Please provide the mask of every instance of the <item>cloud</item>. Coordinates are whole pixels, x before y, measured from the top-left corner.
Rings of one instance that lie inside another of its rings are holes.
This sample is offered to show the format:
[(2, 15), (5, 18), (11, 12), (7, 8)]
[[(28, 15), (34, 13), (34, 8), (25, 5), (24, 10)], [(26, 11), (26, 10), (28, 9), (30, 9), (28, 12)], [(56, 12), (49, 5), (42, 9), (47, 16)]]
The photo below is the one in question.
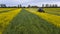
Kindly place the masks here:
[(44, 1), (42, 0), (38, 0), (36, 1), (26, 2), (22, 4), (26, 6), (27, 5), (36, 5), (41, 6), (43, 4), (56, 4), (60, 5), (60, 1), (54, 0), (47, 0), (49, 1), (45, 0)]
[(48, 4), (46, 3), (51, 4), (56, 4), (60, 5), (60, 0), (0, 0), (0, 4), (12, 5), (16, 5), (21, 4), (26, 6), (30, 4), (31, 5), (36, 5), (40, 6), (42, 4)]

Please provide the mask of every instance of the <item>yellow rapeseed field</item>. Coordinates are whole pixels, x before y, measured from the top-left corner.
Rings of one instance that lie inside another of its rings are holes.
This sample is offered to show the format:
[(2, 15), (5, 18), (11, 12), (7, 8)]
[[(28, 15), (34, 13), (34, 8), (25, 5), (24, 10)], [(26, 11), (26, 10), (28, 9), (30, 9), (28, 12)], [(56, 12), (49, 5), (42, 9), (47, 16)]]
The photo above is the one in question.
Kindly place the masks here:
[(49, 22), (50, 22), (55, 25), (55, 26), (60, 27), (60, 16), (55, 15), (46, 13), (41, 13), (36, 11), (32, 11), (29, 9), (25, 9), (32, 13), (38, 15), (40, 17), (41, 17)]
[[(19, 13), (21, 9), (15, 9), (17, 10), (8, 11), (10, 12), (0, 13), (0, 34), (2, 34), (2, 33), (5, 28), (14, 17)], [(8, 9), (7, 8), (7, 10), (8, 10)]]

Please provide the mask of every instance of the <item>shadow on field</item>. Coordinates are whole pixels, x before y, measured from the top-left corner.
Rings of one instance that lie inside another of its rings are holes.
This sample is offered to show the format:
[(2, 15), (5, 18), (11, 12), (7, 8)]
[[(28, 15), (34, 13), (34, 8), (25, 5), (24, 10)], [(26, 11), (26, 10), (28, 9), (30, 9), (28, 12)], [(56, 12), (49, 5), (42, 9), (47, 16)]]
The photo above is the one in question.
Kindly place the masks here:
[(41, 18), (36, 15), (29, 12), (23, 9), (22, 9), (20, 13), (13, 19), (4, 31), (3, 34), (60, 34), (60, 28), (58, 28), (51, 24), (45, 20)]

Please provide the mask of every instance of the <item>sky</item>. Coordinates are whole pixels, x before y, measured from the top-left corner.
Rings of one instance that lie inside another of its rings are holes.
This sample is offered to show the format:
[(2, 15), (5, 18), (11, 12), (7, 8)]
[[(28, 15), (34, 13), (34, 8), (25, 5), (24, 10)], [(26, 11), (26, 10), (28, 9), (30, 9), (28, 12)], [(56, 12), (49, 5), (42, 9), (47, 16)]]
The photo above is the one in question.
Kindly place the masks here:
[(35, 6), (33, 5), (41, 6), (43, 4), (55, 4), (60, 5), (60, 0), (0, 0), (0, 4), (6, 4), (8, 6), (12, 6), (16, 5), (17, 6), (19, 4), (23, 5), (21, 6), (26, 6), (30, 5)]

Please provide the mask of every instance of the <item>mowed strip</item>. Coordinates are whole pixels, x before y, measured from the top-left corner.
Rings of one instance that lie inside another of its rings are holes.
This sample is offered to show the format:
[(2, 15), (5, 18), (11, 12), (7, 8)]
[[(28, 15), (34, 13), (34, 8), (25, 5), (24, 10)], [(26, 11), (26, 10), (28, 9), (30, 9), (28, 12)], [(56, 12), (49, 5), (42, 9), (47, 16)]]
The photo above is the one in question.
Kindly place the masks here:
[(4, 34), (59, 34), (60, 30), (59, 32), (59, 29), (54, 26), (43, 19), (34, 14), (31, 13), (23, 9), (22, 10), (10, 23), (3, 33)]
[(14, 17), (19, 13), (21, 9), (16, 9), (5, 13), (1, 13), (0, 16), (0, 27), (1, 25), (0, 30), (1, 33), (4, 29)]
[(55, 15), (46, 13), (43, 13), (35, 11), (31, 11), (30, 9), (25, 9), (28, 11), (39, 16), (40, 17), (41, 17), (49, 22), (50, 22), (58, 27), (60, 27), (60, 16)]

